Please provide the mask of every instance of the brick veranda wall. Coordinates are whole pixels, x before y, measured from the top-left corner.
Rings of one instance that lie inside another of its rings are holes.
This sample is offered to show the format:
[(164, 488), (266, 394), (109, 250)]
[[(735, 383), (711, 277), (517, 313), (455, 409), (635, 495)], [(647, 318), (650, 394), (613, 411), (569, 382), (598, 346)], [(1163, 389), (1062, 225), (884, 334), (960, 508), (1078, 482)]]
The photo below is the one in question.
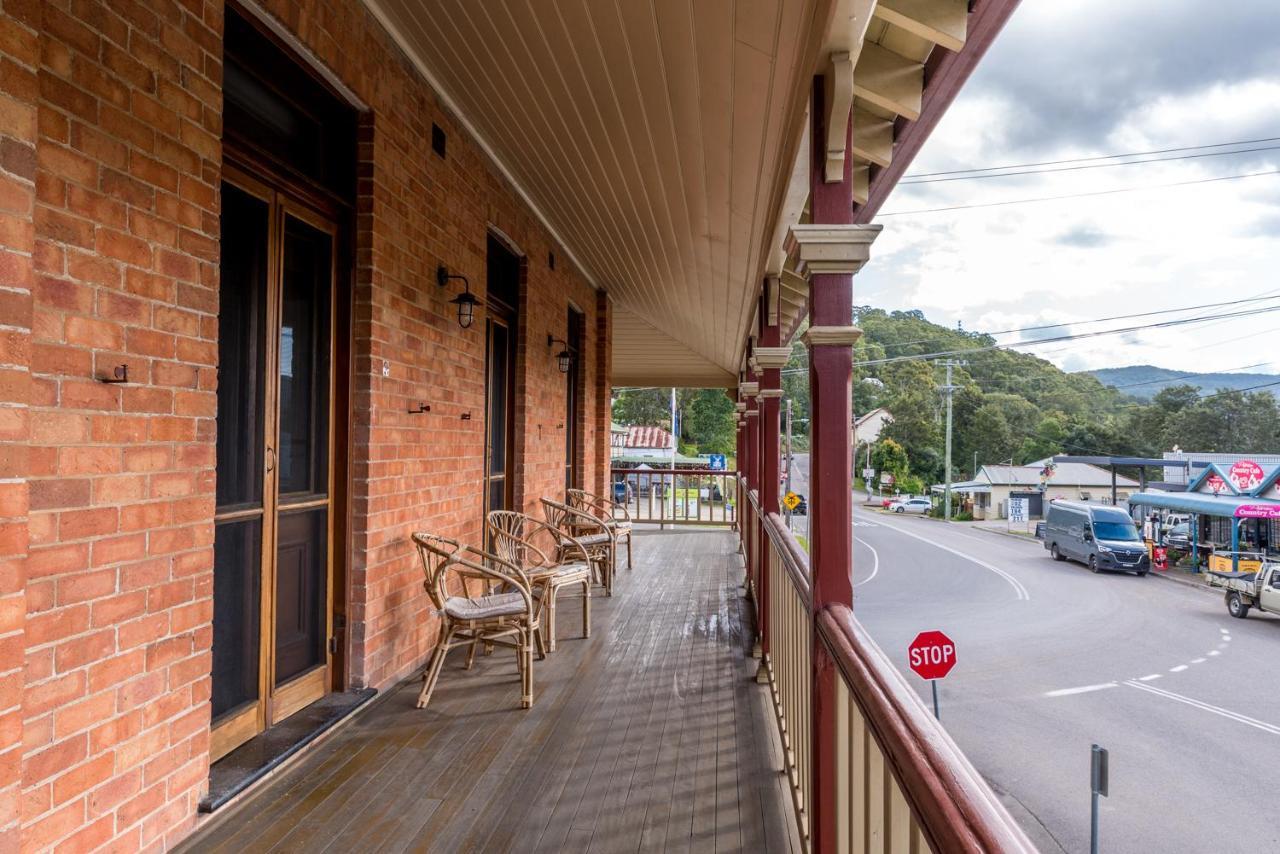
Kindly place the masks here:
[[(0, 458), (0, 851), (87, 850), (112, 842), (119, 851), (170, 846), (190, 832), (208, 772), (221, 107), (223, 5), (215, 0), (0, 0)], [(362, 119), (354, 288), (352, 545), (349, 571), (350, 683), (384, 688), (425, 661), (435, 629), (407, 534), (423, 528), (475, 541), (481, 537), (484, 322), (462, 331), (433, 275), (439, 262), (466, 275), (483, 296), (487, 229), (495, 226), (527, 256), (520, 334), (520, 493), (526, 508), (563, 491), (564, 383), (545, 335), (564, 337), (568, 303), (585, 312), (583, 434), (585, 483), (603, 491), (607, 478), (608, 308), (427, 87), (358, 0), (283, 0), (266, 4), (270, 13), (369, 107)], [(433, 121), (448, 132), (448, 157), (440, 159), (426, 145)], [(96, 380), (127, 361), (131, 382), (112, 386)], [(429, 415), (406, 414), (419, 401), (432, 405)]]

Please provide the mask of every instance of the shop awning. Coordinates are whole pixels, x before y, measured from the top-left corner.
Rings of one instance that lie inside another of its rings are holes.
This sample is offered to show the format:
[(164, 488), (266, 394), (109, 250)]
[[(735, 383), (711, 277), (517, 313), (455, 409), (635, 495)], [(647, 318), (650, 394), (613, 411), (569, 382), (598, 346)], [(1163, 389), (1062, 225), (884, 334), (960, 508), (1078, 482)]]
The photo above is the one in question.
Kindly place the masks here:
[(1217, 496), (1199, 493), (1165, 493), (1141, 492), (1131, 495), (1128, 500), (1130, 504), (1190, 513), (1195, 513), (1223, 517), (1234, 517), (1237, 513), (1238, 508), (1245, 506), (1273, 506), (1280, 507), (1280, 502), (1248, 495), (1234, 496), (1221, 495)]
[[(984, 481), (968, 481), (964, 482), (953, 483), (951, 488), (953, 492), (968, 494), (987, 493), (991, 493), (991, 484)], [(931, 487), (932, 492), (941, 494), (945, 492), (945, 485), (941, 484), (936, 484)]]

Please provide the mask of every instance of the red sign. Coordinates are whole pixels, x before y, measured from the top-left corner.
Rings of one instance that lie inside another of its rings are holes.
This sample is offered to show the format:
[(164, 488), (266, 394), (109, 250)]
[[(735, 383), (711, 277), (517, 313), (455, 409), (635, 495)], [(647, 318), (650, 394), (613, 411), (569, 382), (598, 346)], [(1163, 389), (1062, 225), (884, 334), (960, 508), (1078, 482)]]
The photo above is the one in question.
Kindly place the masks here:
[(1238, 491), (1246, 491), (1254, 489), (1260, 485), (1264, 476), (1264, 470), (1256, 462), (1249, 460), (1241, 460), (1232, 465), (1228, 473), (1229, 478)]
[(1234, 512), (1235, 518), (1252, 519), (1280, 519), (1280, 505), (1240, 505)]
[(919, 634), (908, 647), (909, 659), (909, 666), (916, 674), (925, 679), (938, 679), (946, 677), (956, 663), (956, 648), (950, 638), (941, 631), (927, 631)]
[(1216, 495), (1222, 492), (1226, 487), (1226, 483), (1217, 473), (1210, 473), (1207, 477), (1205, 482), (1211, 491)]

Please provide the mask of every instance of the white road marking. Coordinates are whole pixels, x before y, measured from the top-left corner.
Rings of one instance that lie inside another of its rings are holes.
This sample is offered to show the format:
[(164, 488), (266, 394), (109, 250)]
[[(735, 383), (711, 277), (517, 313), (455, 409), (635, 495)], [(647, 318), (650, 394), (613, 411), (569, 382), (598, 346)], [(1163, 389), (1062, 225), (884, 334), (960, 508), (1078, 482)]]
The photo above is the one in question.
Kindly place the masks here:
[(921, 541), (934, 547), (953, 554), (995, 573), (1004, 579), (1013, 587), (1017, 599), (1029, 601), (1031, 597), (1024, 586), (1008, 572), (958, 550), (935, 542), (921, 535), (910, 532), (896, 525), (884, 524), (881, 526), (893, 529), (897, 532)]
[(1230, 642), (1233, 638), (1229, 635), (1223, 635), (1222, 640), (1226, 642)]
[(1242, 714), (1189, 697), (1130, 680), (1125, 682), (1125, 685), (1148, 692), (1161, 697), (1179, 702), (1247, 725), (1261, 730), (1270, 734), (1280, 735), (1280, 727), (1247, 716)]
[(1170, 672), (1176, 673), (1184, 671), (1188, 669), (1188, 665), (1180, 665), (1170, 668)]
[(873, 579), (878, 573), (880, 562), (877, 550), (868, 543), (863, 540), (858, 540), (861, 544), (871, 551), (873, 558), (873, 567), (872, 571), (868, 577), (857, 582), (852, 586), (856, 587), (866, 583)]
[(1216, 650), (1212, 650), (1207, 653), (1208, 656), (1217, 656), (1221, 654), (1220, 651), (1215, 649)]
[(1138, 681), (1145, 682), (1152, 681), (1161, 678), (1163, 674), (1151, 674), (1138, 678)]
[(1089, 685), (1073, 688), (1061, 689), (1047, 692), (1042, 696), (1049, 697), (1060, 697), (1097, 691), (1115, 687), (1119, 684), (1115, 682), (1109, 682), (1093, 685)]
[(1196, 664), (1203, 663), (1208, 659), (1204, 658), (1198, 658), (1190, 661), (1190, 664)]

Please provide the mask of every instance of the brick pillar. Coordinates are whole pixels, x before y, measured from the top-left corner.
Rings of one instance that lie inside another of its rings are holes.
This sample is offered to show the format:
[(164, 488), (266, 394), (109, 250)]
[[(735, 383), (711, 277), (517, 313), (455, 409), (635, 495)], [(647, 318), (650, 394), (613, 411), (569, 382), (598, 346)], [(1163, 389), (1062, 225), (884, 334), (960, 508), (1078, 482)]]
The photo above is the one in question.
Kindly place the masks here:
[(0, 0), (0, 21), (4, 21), (7, 63), (0, 86), (0, 182), (5, 202), (0, 208), (0, 851), (19, 851), (26, 608), (26, 561), (28, 549), (30, 394), (30, 368), (34, 235), (33, 217), (35, 196), (40, 4)]
[[(830, 603), (852, 606), (852, 498), (853, 454), (851, 430), (852, 345), (860, 333), (852, 324), (852, 276), (866, 261), (869, 246), (880, 227), (852, 225), (851, 159), (846, 158), (841, 181), (827, 183), (824, 178), (826, 113), (820, 76), (814, 82), (812, 107), (811, 224), (793, 226), (792, 235), (799, 247), (800, 272), (810, 280), (809, 327), (804, 336), (810, 352), (811, 428), (810, 547), (812, 602), (815, 616)], [(836, 803), (836, 669), (815, 631), (812, 649), (812, 802), (809, 806), (812, 851), (835, 851), (838, 811), (843, 807)], [(845, 124), (846, 147), (849, 151), (851, 124), (847, 115), (832, 118)]]

